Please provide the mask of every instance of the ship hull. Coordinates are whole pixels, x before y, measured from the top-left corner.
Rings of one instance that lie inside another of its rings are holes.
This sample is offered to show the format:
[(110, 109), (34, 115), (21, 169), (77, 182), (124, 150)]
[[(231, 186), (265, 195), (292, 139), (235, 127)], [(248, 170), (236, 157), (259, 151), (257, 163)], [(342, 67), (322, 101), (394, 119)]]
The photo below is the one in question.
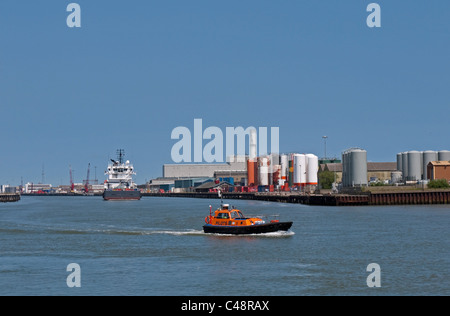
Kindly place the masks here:
[(257, 225), (245, 226), (228, 226), (214, 225), (208, 224), (203, 226), (204, 233), (223, 234), (241, 235), (252, 234), (259, 234), (275, 232), (282, 231), (288, 231), (291, 227), (293, 223), (291, 222), (277, 222), (271, 223)]
[(103, 194), (103, 199), (106, 201), (119, 201), (136, 200), (140, 200), (141, 198), (141, 192), (137, 190), (105, 190)]

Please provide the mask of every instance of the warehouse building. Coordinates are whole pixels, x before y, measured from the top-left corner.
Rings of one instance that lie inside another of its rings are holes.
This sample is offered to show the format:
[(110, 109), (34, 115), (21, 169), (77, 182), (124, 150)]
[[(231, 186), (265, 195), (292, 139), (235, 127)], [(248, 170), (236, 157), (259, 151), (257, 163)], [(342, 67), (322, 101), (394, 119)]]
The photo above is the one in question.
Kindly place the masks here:
[(227, 163), (223, 164), (167, 164), (163, 165), (163, 178), (213, 178), (216, 172), (236, 172), (247, 173), (247, 161), (248, 157), (239, 156), (237, 157), (230, 157), (227, 159)]

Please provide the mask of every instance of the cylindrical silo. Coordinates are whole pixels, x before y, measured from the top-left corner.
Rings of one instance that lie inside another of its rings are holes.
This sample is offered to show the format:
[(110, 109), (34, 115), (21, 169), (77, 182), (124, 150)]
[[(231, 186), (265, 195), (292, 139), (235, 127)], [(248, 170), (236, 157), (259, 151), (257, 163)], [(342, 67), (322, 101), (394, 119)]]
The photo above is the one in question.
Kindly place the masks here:
[(398, 153), (400, 154), (397, 154), (397, 171), (402, 171), (403, 169), (402, 164), (403, 160), (402, 157), (402, 153)]
[(254, 186), (258, 184), (257, 177), (258, 170), (258, 166), (257, 162), (251, 159), (250, 158), (247, 162), (247, 172), (248, 178), (247, 182), (249, 186)]
[(306, 181), (307, 185), (317, 185), (318, 183), (318, 174), (319, 164), (318, 157), (312, 154), (308, 154), (307, 156), (306, 154), (307, 164)]
[(396, 172), (391, 172), (391, 183), (394, 184), (401, 183), (402, 181), (402, 172), (400, 171), (394, 171)]
[(342, 183), (344, 187), (349, 187), (349, 175), (350, 171), (348, 165), (348, 151), (344, 151), (342, 154), (343, 173), (342, 178)]
[(274, 182), (273, 181), (273, 177), (276, 171), (275, 166), (280, 164), (280, 155), (277, 153), (271, 153), (269, 156), (270, 160), (269, 169), (269, 185), (273, 185), (278, 184), (278, 179), (276, 183)]
[(367, 158), (367, 151), (360, 149), (353, 149), (350, 154), (350, 168), (352, 177), (351, 178), (351, 182), (352, 186), (368, 186)]
[(342, 154), (343, 166), (343, 187), (353, 187), (368, 186), (367, 160), (367, 153), (365, 150), (354, 148), (346, 151)]
[(297, 186), (305, 185), (306, 183), (306, 156), (301, 154), (294, 154), (294, 164), (293, 177), (294, 185)]
[(290, 154), (289, 157), (288, 162), (289, 166), (288, 173), (288, 181), (289, 187), (292, 187), (294, 182), (293, 181), (293, 169), (294, 171), (293, 162), (293, 154)]
[(284, 154), (280, 156), (281, 164), (281, 169), (280, 176), (281, 178), (280, 185), (284, 185), (286, 183), (287, 179), (288, 171), (289, 167), (288, 160), (288, 156)]
[(406, 182), (408, 178), (408, 152), (403, 152), (402, 155), (402, 165), (403, 181), (405, 181)]
[(429, 179), (428, 178), (427, 169), (428, 169), (428, 165), (429, 163), (434, 161), (438, 161), (438, 152), (434, 151), (424, 151), (423, 154), (423, 168), (422, 166), (423, 175), (422, 179), (425, 180)]
[(438, 161), (450, 161), (450, 151), (444, 150), (443, 151), (439, 151), (438, 156)]
[(257, 161), (257, 134), (256, 129), (251, 129), (250, 132), (250, 146), (249, 159), (253, 161)]
[(267, 186), (269, 183), (269, 178), (268, 180), (269, 174), (269, 159), (266, 157), (260, 157), (259, 160), (259, 184), (263, 186)]
[(412, 151), (408, 152), (408, 175), (407, 180), (410, 181), (418, 181), (422, 179), (422, 166), (421, 161), (422, 155), (420, 152), (416, 151)]

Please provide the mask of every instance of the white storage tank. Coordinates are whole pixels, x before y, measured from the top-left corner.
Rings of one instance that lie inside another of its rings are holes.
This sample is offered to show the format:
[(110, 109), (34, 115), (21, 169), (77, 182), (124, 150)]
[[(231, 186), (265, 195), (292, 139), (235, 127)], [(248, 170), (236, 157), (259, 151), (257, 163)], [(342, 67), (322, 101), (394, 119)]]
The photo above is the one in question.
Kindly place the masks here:
[(289, 168), (288, 156), (284, 154), (280, 156), (281, 167), (280, 178), (280, 185), (284, 185), (286, 183), (289, 171), (288, 172)]
[(249, 159), (255, 161), (256, 161), (257, 157), (257, 130), (252, 128), (250, 131), (250, 148)]
[(294, 185), (298, 186), (307, 184), (306, 183), (306, 155), (298, 154), (294, 154), (294, 172), (293, 177)]
[(269, 158), (265, 157), (260, 157), (259, 160), (259, 184), (263, 186), (265, 186), (269, 185), (269, 166), (270, 162)]
[(402, 181), (402, 172), (400, 171), (396, 171), (391, 173), (391, 183), (394, 184), (401, 183)]
[(411, 151), (407, 153), (408, 157), (408, 173), (407, 180), (410, 181), (418, 181), (422, 179), (422, 153), (418, 151)]
[(312, 154), (308, 154), (307, 156), (306, 154), (307, 164), (306, 181), (307, 185), (317, 185), (318, 183), (318, 179), (319, 161), (318, 157)]
[(270, 162), (269, 167), (269, 185), (275, 185), (279, 183), (273, 183), (273, 176), (276, 171), (275, 166), (280, 164), (280, 156), (281, 155), (272, 153), (272, 154), (269, 155)]

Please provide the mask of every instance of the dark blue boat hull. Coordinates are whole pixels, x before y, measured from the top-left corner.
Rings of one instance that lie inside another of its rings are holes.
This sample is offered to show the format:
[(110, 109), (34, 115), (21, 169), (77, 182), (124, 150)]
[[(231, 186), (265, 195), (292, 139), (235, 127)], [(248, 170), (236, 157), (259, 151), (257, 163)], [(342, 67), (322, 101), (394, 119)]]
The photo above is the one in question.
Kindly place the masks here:
[(103, 194), (103, 196), (104, 200), (108, 201), (113, 200), (140, 200), (141, 198), (141, 192), (137, 190), (105, 190)]
[(291, 227), (293, 223), (291, 222), (277, 222), (271, 223), (257, 225), (245, 226), (226, 226), (214, 225), (208, 224), (203, 226), (204, 233), (223, 234), (241, 235), (250, 234), (259, 234), (275, 232), (282, 231), (288, 231)]

